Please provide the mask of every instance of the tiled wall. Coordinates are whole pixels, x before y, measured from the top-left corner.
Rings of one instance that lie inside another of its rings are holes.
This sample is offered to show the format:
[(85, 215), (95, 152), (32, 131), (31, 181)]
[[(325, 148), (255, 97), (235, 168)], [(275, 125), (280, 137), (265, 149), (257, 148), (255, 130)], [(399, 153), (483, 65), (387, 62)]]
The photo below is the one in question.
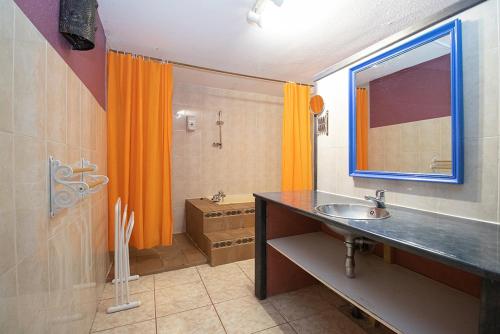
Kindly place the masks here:
[(462, 20), (463, 35), (463, 64), (465, 143), (465, 183), (460, 185), (353, 178), (348, 175), (348, 69), (342, 69), (317, 82), (317, 92), (324, 97), (326, 106), (330, 111), (330, 119), (331, 131), (328, 137), (319, 137), (318, 172), (318, 189), (325, 191), (358, 198), (373, 193), (375, 189), (382, 188), (387, 189), (387, 201), (394, 204), (495, 222), (499, 222), (499, 137), (500, 133), (499, 120), (499, 16), (500, 10), (498, 0), (489, 0), (456, 16)]
[[(427, 173), (432, 173), (431, 165), (432, 159), (441, 160), (451, 160), (451, 117), (448, 116), (417, 121), (371, 128), (368, 129), (368, 170), (376, 170)], [(437, 173), (444, 173), (449, 174), (452, 170), (438, 170)]]
[[(184, 84), (174, 85), (173, 112), (174, 121), (173, 148), (173, 181), (174, 233), (185, 231), (184, 204), (185, 199), (203, 197), (221, 190), (228, 194), (236, 194), (269, 191), (279, 191), (281, 183), (281, 153), (282, 97)], [(175, 114), (182, 110), (196, 116), (198, 129), (193, 132), (186, 131), (186, 118), (175, 119)], [(221, 110), (224, 123), (222, 127), (223, 148), (219, 149), (211, 145), (219, 139), (218, 127), (216, 125), (218, 110)]]
[(108, 266), (107, 246), (107, 192), (103, 191), (50, 219), (48, 211), (48, 155), (69, 163), (76, 162), (83, 157), (95, 161), (99, 166), (102, 173), (106, 174), (106, 114), (84, 85), (20, 10), (12, 0), (0, 0), (0, 245), (0, 333), (88, 333), (96, 308), (96, 301), (102, 289)]
[(100, 105), (105, 108), (106, 46), (106, 39), (101, 21), (98, 13), (96, 10), (95, 24), (96, 28), (94, 42), (94, 49), (83, 52), (79, 52), (72, 50), (72, 46), (68, 42), (59, 32), (59, 12), (60, 0), (13, 0), (17, 5), (49, 43), (64, 60), (88, 88), (96, 98)]

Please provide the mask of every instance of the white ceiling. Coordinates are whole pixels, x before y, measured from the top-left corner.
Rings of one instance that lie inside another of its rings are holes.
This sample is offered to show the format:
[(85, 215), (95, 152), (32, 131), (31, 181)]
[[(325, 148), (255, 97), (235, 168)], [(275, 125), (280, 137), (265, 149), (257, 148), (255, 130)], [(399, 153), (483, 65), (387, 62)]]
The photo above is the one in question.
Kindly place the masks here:
[[(268, 4), (264, 12), (263, 28), (248, 24), (246, 20), (247, 13), (254, 4), (255, 0), (150, 0), (146, 1), (126, 0), (100, 0), (99, 12), (110, 48), (189, 64), (252, 75), (311, 84), (314, 74), (378, 41), (414, 24), (420, 20), (435, 13), (460, 0), (285, 0), (281, 8)], [(274, 95), (282, 94), (280, 85), (269, 84), (264, 86), (262, 81), (246, 80), (242, 83), (233, 77), (218, 80), (215, 86), (226, 88), (243, 86), (242, 90), (261, 91), (265, 87)], [(211, 75), (187, 70), (176, 70), (176, 81), (204, 84), (211, 81)]]

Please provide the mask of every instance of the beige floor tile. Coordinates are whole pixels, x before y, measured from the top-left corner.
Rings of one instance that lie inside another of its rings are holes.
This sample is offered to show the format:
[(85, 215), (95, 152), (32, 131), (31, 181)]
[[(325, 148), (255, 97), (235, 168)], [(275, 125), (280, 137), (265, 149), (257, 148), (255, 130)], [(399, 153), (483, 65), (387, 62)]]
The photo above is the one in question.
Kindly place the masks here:
[(322, 294), (321, 289), (319, 285), (315, 285), (303, 289), (270, 297), (270, 301), (288, 321), (291, 321), (299, 319), (330, 309), (332, 306)]
[(202, 282), (196, 282), (176, 286), (163, 289), (155, 290), (156, 316), (160, 317), (197, 308), (211, 304), (210, 299)]
[(232, 263), (213, 267), (206, 265), (198, 266), (197, 268), (211, 298), (213, 303), (217, 303), (246, 296), (254, 296), (254, 287), (253, 283), (243, 272), (237, 264)]
[(244, 297), (214, 305), (228, 334), (239, 333), (237, 334), (252, 333), (279, 325), (285, 323), (285, 320), (273, 306), (270, 302), (265, 301), (263, 302), (259, 301), (254, 297)]
[(114, 299), (108, 299), (104, 300), (99, 303), (93, 326), (92, 331), (98, 331), (126, 325), (151, 319), (154, 319), (155, 315), (154, 298), (154, 292), (143, 292), (145, 293), (134, 294), (131, 299), (131, 301), (139, 300), (142, 304), (137, 308), (110, 314), (106, 314), (106, 309), (114, 304)]
[(155, 288), (160, 289), (177, 285), (202, 281), (195, 267), (191, 268), (181, 269), (162, 273), (154, 275), (155, 283)]
[(146, 321), (132, 324), (103, 331), (97, 332), (100, 334), (156, 334), (156, 321), (153, 319)]
[(223, 279), (234, 275), (238, 275), (243, 273), (239, 266), (234, 263), (229, 264), (221, 265), (213, 267), (207, 264), (196, 267), (198, 270), (202, 279), (204, 280), (209, 279), (214, 279), (218, 278)]
[(333, 334), (366, 334), (366, 332), (339, 311), (335, 309), (333, 309), (305, 318), (291, 322), (290, 324), (298, 334), (322, 334), (326, 333)]
[(297, 334), (289, 324), (283, 324), (275, 327), (274, 327), (261, 331), (260, 331), (255, 334)]
[(248, 260), (242, 261), (236, 262), (236, 263), (249, 279), (253, 281), (255, 280), (255, 261), (254, 259), (250, 259)]
[(218, 303), (229, 300), (247, 296), (254, 296), (254, 284), (249, 278), (241, 272), (230, 274), (227, 276), (210, 276), (210, 278), (202, 278), (210, 297), (213, 303)]
[[(129, 282), (129, 286), (130, 294), (134, 294), (151, 291), (154, 291), (154, 279), (152, 275), (150, 276), (142, 276), (137, 280)], [(106, 283), (103, 294), (102, 299), (107, 299), (115, 297), (115, 285), (111, 283)]]
[[(323, 285), (317, 285), (296, 291), (272, 297), (262, 302), (253, 297), (254, 291), (253, 283), (248, 277), (254, 265), (253, 259), (216, 267), (205, 265), (194, 268), (182, 269), (163, 273), (152, 276), (144, 276), (138, 281), (131, 282), (132, 300), (140, 300), (143, 304), (138, 308), (109, 315), (105, 313), (108, 306), (112, 305), (113, 299), (103, 299), (99, 305), (92, 330), (102, 333), (138, 333), (145, 334), (156, 333), (156, 326), (159, 333), (173, 334), (178, 333), (224, 333), (223, 323), (228, 334), (237, 333), (290, 334), (297, 332), (304, 333), (361, 334), (365, 332), (350, 319), (333, 307), (346, 304), (342, 298)], [(113, 285), (106, 285), (104, 296), (113, 296)], [(158, 319), (155, 324), (155, 306)], [(212, 307), (210, 297), (216, 305)], [(288, 318), (291, 323), (285, 325)]]
[(225, 332), (213, 306), (204, 307), (192, 310), (163, 317), (157, 318), (157, 334), (224, 334)]

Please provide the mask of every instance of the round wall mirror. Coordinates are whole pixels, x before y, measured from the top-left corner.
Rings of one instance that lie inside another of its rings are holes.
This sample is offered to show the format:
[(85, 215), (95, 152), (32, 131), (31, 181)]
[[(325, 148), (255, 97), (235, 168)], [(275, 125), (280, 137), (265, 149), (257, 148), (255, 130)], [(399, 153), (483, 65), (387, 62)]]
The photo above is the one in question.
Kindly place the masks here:
[(324, 109), (324, 103), (323, 98), (319, 95), (315, 95), (311, 97), (310, 102), (310, 109), (313, 114), (316, 115), (320, 114)]

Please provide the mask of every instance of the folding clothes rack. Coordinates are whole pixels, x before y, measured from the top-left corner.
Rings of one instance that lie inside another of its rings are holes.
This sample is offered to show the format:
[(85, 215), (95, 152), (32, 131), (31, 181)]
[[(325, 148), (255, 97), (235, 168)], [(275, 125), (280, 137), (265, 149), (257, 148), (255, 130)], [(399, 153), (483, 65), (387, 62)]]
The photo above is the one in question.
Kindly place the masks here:
[(121, 220), (121, 200), (119, 197), (115, 205), (115, 251), (114, 255), (115, 271), (114, 269), (115, 279), (112, 281), (115, 285), (115, 305), (111, 306), (107, 309), (107, 313), (112, 313), (130, 309), (140, 306), (140, 301), (129, 301), (129, 296), (130, 294), (128, 281), (139, 279), (139, 275), (130, 276), (129, 248), (128, 246), (134, 225), (134, 212), (131, 213), (128, 225), (127, 222), (127, 204), (123, 213), (123, 217)]

